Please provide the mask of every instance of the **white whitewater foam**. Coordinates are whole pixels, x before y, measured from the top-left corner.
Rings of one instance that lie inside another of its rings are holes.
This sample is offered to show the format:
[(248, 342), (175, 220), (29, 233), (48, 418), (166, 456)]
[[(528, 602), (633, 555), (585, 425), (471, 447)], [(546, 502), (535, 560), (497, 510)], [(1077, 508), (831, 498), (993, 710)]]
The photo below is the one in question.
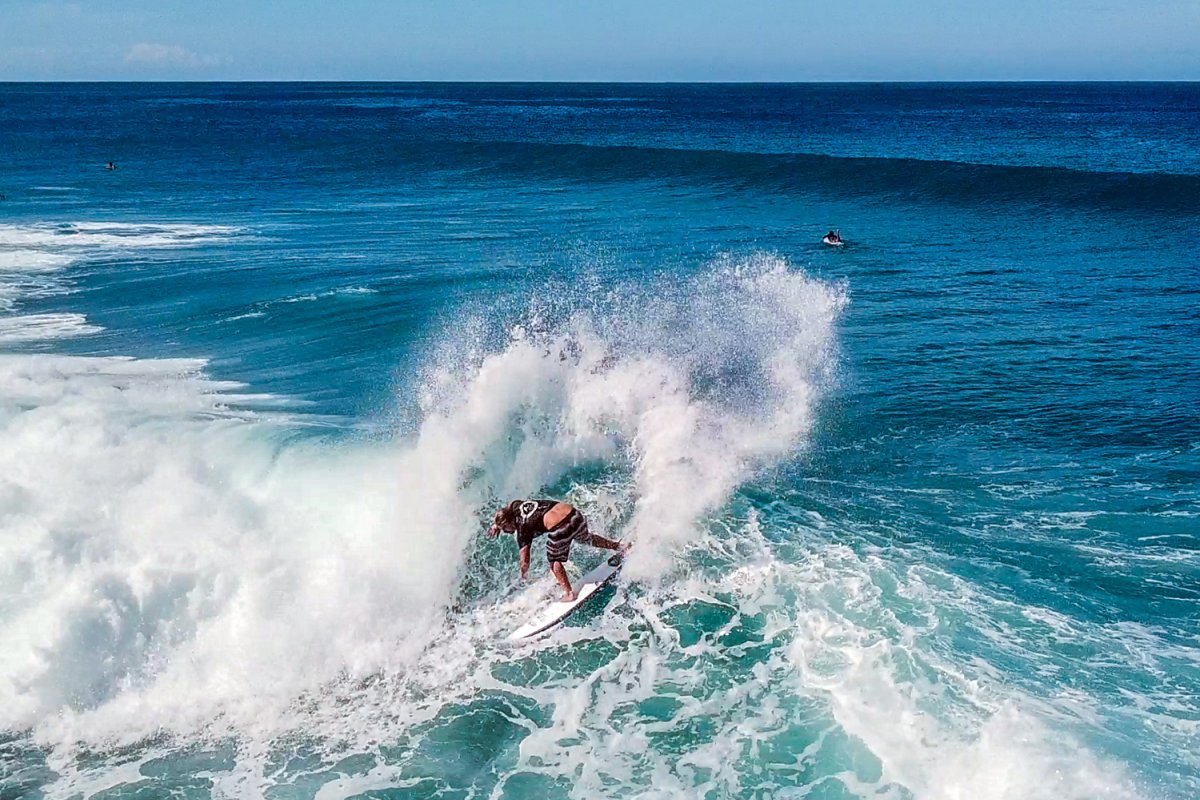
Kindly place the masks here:
[(5, 510), (0, 563), (0, 728), (32, 727), (49, 742), (133, 740), (155, 729), (194, 731), (219, 721), (238, 729), (287, 727), (291, 703), (339, 676), (366, 677), (396, 659), (412, 658), (439, 630), (474, 517), (460, 495), (460, 477), (471, 448), (466, 440), (438, 440), (413, 449), (277, 446), (288, 430), (225, 412), (232, 386), (206, 380), (195, 362), (129, 361), (34, 356), (1, 358), (0, 496)]
[[(922, 644), (939, 630), (939, 617), (949, 609), (958, 611), (974, 602), (970, 588), (950, 575), (931, 575), (933, 583), (924, 580), (927, 569), (902, 571), (875, 557), (863, 559), (844, 546), (826, 546), (797, 568), (783, 567), (800, 591), (796, 611), (796, 633), (789, 649), (799, 689), (825, 698), (840, 728), (862, 741), (882, 764), (883, 780), (904, 786), (914, 797), (945, 800), (1025, 798), (1051, 800), (1130, 800), (1142, 796), (1121, 765), (1093, 754), (1058, 725), (1053, 707), (1004, 682), (1002, 676), (977, 656), (969, 666), (950, 662)], [(875, 576), (885, 576), (896, 592), (914, 606), (919, 622), (904, 622), (888, 609)]]
[(76, 257), (66, 253), (20, 248), (16, 249), (0, 249), (0, 310), (9, 311), (16, 309), (22, 299), (68, 293), (64, 283), (56, 274), (76, 261)]
[(72, 256), (64, 253), (47, 252), (41, 250), (21, 249), (13, 250), (0, 250), (0, 272), (42, 272), (59, 270), (69, 265), (76, 259)]
[[(180, 224), (142, 224), (75, 222), (69, 223), (0, 224), (0, 310), (11, 312), (18, 309), (23, 300), (69, 293), (69, 281), (60, 274), (81, 260), (137, 250), (185, 247), (232, 237), (239, 232), (233, 227)], [(99, 333), (104, 328), (87, 322), (83, 315), (74, 313), (44, 313), (0, 318), (0, 344), (17, 344), (79, 337)]]
[(0, 317), (0, 344), (9, 343), (22, 343), (72, 338), (94, 334), (103, 331), (102, 327), (88, 323), (84, 315), (72, 313), (49, 313)]
[(142, 224), (107, 222), (69, 222), (71, 223), (0, 224), (0, 248), (32, 248), (53, 250), (83, 248), (93, 250), (102, 248), (128, 250), (143, 248), (157, 248), (190, 246), (198, 243), (230, 238), (238, 234), (241, 230), (232, 226), (172, 223), (156, 224)]

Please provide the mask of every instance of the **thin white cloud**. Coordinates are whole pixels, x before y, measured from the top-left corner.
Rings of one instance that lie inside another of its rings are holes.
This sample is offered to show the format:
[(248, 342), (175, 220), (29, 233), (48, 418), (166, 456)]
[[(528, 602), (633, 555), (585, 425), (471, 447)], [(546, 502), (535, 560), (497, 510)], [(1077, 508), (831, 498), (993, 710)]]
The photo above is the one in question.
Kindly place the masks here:
[(170, 45), (158, 43), (138, 43), (129, 48), (124, 57), (125, 63), (167, 68), (180, 68), (201, 69), (221, 66), (226, 60), (220, 56), (199, 54), (179, 45)]

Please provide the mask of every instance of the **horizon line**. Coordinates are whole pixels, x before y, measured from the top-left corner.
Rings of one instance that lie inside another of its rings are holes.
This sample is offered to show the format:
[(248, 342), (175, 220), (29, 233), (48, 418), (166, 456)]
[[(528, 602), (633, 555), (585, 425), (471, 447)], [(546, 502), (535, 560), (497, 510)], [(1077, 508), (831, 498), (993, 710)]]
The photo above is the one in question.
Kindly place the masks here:
[(424, 84), (467, 85), (735, 85), (791, 86), (806, 85), (908, 85), (915, 84), (938, 85), (1039, 84), (1200, 84), (1200, 78), (1136, 79), (1067, 79), (1063, 78), (1013, 79), (856, 79), (798, 80), (555, 80), (544, 79), (530, 80), (506, 79), (487, 80), (481, 79), (316, 79), (312, 78), (270, 79), (254, 78), (232, 79), (116, 79), (84, 80), (74, 79), (8, 80), (0, 79), (0, 85), (61, 84), (84, 84), (93, 85), (116, 84)]

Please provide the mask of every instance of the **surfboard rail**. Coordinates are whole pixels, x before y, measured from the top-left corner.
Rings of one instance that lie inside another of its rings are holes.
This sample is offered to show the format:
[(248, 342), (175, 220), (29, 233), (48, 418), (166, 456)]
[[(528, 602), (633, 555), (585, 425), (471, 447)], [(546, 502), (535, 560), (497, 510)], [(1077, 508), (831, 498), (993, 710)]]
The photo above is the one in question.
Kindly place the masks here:
[(587, 601), (604, 585), (614, 577), (623, 564), (623, 556), (619, 553), (613, 555), (596, 567), (585, 573), (578, 581), (575, 601), (558, 601), (548, 604), (534, 619), (510, 633), (507, 639), (514, 641), (531, 638), (552, 629), (562, 622)]

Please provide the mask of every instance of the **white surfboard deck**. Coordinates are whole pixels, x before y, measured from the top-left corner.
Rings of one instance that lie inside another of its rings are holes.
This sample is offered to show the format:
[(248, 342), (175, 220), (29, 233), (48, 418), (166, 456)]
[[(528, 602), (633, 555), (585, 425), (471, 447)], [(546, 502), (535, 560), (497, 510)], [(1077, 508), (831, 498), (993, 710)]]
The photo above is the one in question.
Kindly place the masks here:
[(621, 569), (624, 557), (620, 554), (614, 554), (598, 566), (581, 576), (576, 583), (576, 599), (572, 601), (558, 601), (549, 603), (536, 610), (529, 622), (515, 630), (508, 637), (510, 641), (526, 639), (548, 631), (558, 625), (588, 600)]

